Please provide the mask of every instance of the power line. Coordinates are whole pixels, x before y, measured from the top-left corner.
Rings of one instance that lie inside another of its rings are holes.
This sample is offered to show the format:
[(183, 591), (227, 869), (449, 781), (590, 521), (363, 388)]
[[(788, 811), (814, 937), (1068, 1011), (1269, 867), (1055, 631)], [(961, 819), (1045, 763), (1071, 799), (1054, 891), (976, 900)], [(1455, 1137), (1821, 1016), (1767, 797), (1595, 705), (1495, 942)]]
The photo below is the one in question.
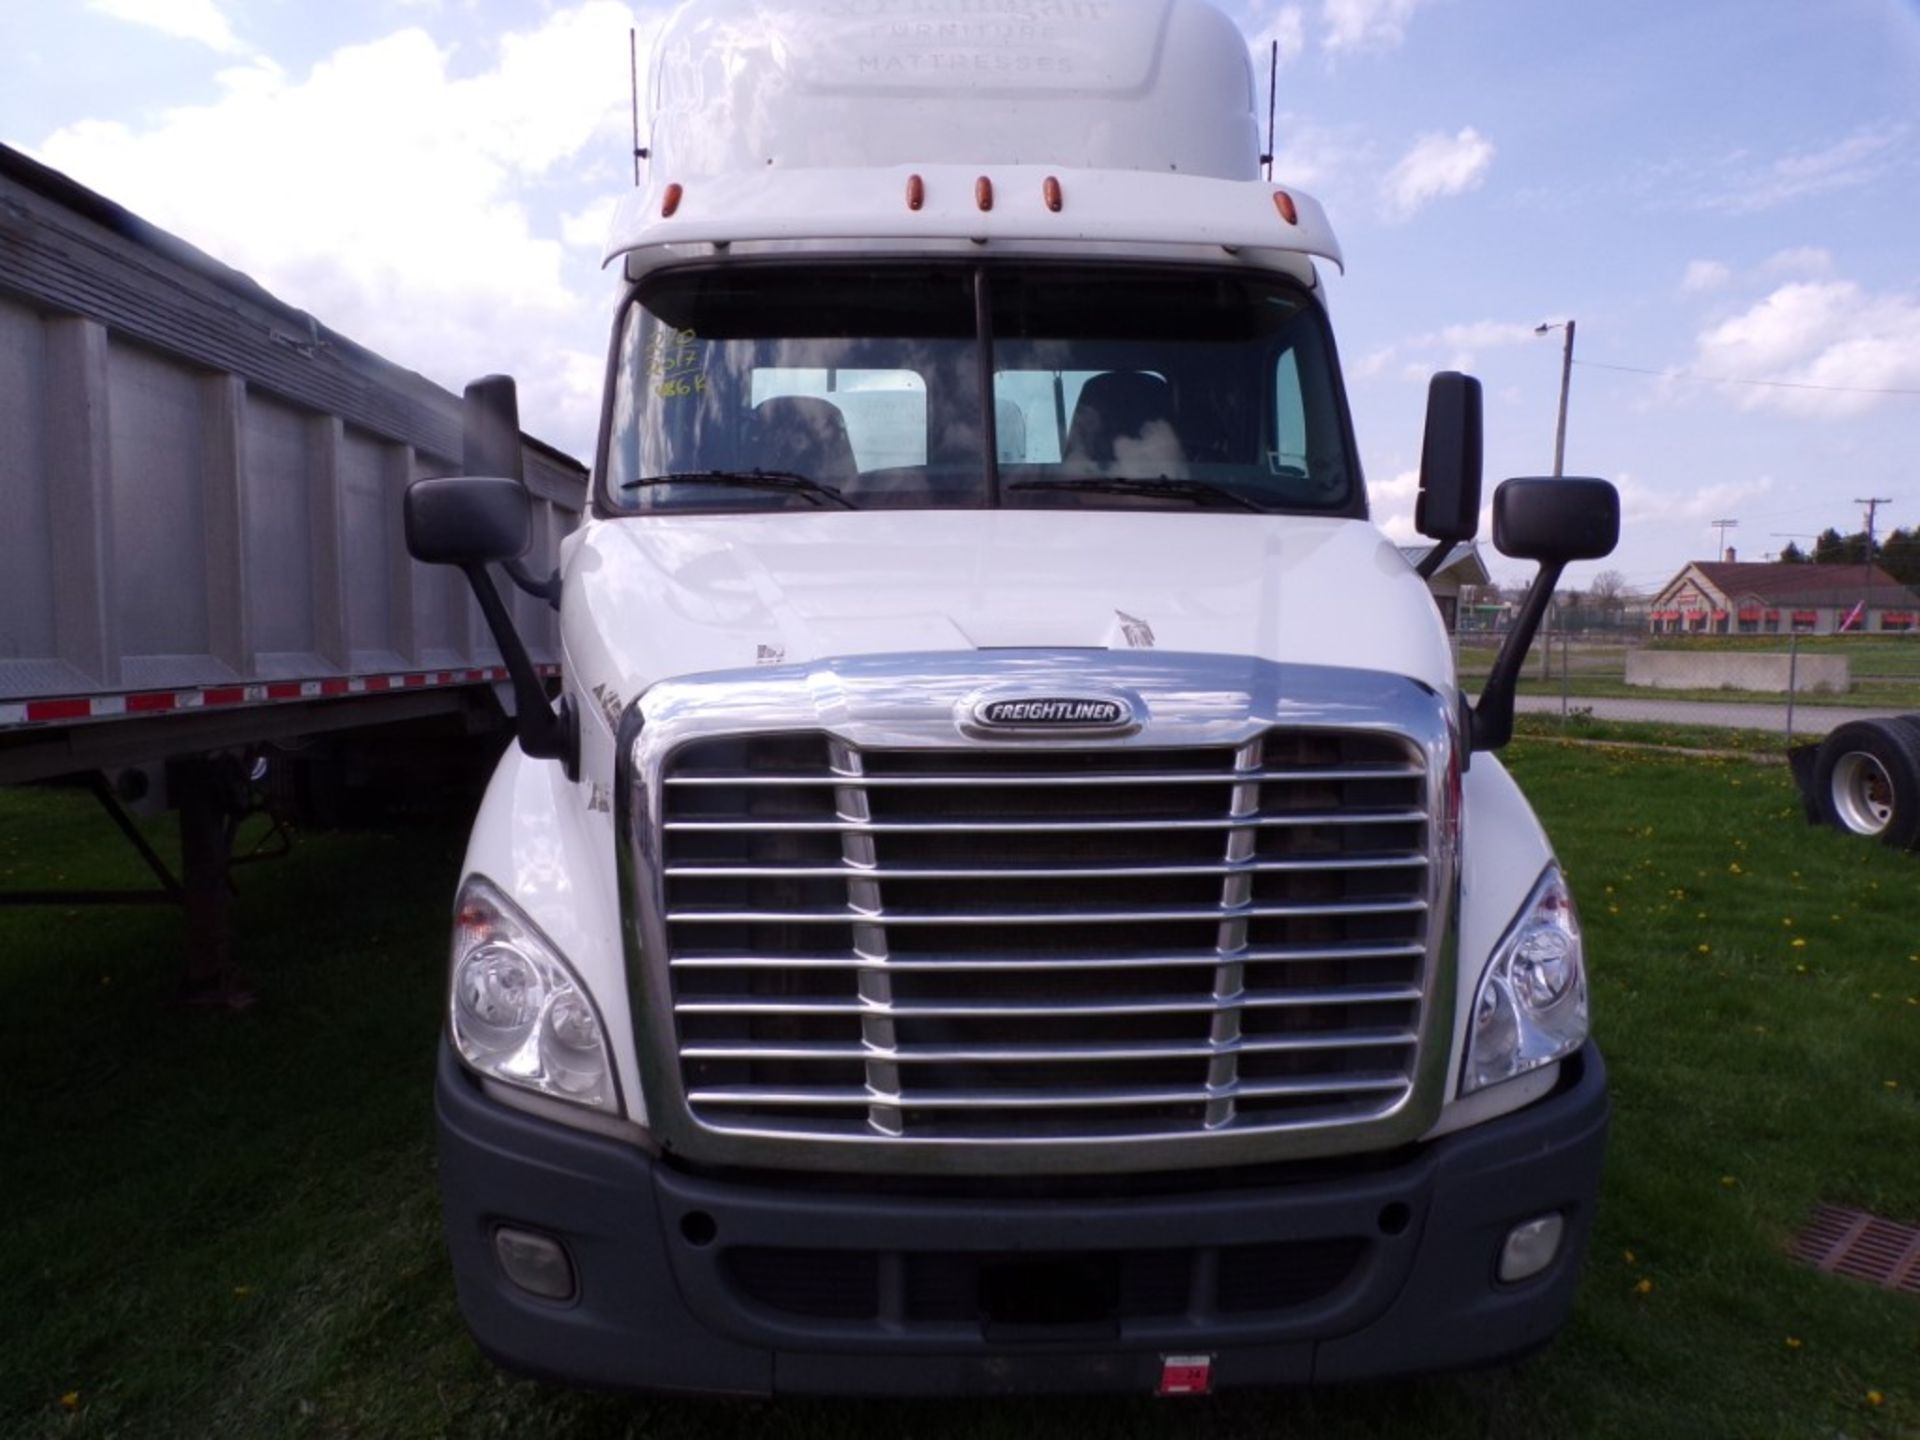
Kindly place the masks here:
[(1730, 377), (1704, 375), (1684, 370), (1659, 369), (1576, 359), (1573, 363), (1581, 366), (1668, 379), (1687, 379), (1709, 383), (1831, 392), (1920, 397), (1920, 388), (1874, 387), (1835, 385), (1760, 379), (1738, 379)]

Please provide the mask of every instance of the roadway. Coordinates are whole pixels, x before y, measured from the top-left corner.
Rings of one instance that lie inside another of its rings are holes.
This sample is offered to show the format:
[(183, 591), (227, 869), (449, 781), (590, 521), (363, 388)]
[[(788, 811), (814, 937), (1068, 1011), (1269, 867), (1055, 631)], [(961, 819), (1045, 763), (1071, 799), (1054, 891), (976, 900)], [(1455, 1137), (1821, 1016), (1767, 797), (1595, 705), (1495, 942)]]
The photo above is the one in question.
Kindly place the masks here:
[[(1564, 701), (1569, 711), (1590, 711), (1594, 718), (1612, 721), (1651, 722), (1763, 730), (1784, 733), (1787, 728), (1788, 706), (1783, 702), (1711, 701), (1573, 696)], [(1796, 704), (1793, 708), (1793, 735), (1819, 737), (1850, 720), (1899, 714), (1897, 710)], [(1519, 695), (1516, 708), (1522, 713), (1561, 714), (1563, 701), (1557, 695)]]

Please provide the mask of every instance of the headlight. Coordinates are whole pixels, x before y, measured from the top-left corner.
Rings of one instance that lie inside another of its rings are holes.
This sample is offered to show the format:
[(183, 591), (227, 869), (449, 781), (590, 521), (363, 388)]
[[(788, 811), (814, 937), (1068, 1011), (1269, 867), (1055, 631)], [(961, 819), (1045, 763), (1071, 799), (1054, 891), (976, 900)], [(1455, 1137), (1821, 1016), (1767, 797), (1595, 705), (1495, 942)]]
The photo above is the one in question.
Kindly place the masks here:
[(483, 1075), (551, 1097), (614, 1114), (617, 1110), (615, 1086), (598, 1016), (587, 993), (550, 942), (488, 880), (475, 876), (466, 880), (457, 898), (450, 1003), (450, 1028), (455, 1047), (466, 1063)]
[(1560, 1059), (1578, 1049), (1588, 1035), (1589, 1019), (1580, 927), (1572, 898), (1557, 866), (1549, 866), (1496, 951), (1479, 986), (1468, 1039), (1462, 1094), (1502, 1081)]

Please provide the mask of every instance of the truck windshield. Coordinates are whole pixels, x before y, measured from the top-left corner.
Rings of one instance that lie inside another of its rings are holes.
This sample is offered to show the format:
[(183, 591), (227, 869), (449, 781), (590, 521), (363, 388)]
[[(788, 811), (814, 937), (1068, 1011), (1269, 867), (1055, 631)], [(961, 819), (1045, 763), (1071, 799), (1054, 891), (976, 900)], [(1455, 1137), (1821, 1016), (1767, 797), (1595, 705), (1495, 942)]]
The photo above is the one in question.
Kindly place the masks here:
[(847, 508), (1162, 508), (1358, 514), (1358, 488), (1330, 343), (1320, 311), (1300, 288), (1278, 277), (1197, 270), (893, 264), (819, 269), (742, 266), (661, 274), (623, 312), (603, 473), (608, 505), (629, 512)]

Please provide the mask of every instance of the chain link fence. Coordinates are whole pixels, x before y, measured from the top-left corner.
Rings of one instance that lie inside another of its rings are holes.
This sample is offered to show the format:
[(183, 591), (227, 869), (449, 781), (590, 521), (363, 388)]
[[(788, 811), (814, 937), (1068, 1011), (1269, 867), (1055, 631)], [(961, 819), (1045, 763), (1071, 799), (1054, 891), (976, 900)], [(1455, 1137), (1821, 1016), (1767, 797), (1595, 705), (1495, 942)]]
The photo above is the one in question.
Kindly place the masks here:
[[(1879, 635), (1732, 634), (1663, 635), (1604, 611), (1556, 606), (1529, 650), (1517, 701), (1523, 730), (1607, 735), (1635, 726), (1749, 732), (1749, 741), (1785, 748), (1800, 741), (1815, 740), (1841, 724), (1863, 716), (1920, 713), (1920, 633)], [(1457, 667), (1463, 687), (1476, 694), (1506, 637), (1502, 628), (1474, 628), (1470, 623), (1455, 634)]]

